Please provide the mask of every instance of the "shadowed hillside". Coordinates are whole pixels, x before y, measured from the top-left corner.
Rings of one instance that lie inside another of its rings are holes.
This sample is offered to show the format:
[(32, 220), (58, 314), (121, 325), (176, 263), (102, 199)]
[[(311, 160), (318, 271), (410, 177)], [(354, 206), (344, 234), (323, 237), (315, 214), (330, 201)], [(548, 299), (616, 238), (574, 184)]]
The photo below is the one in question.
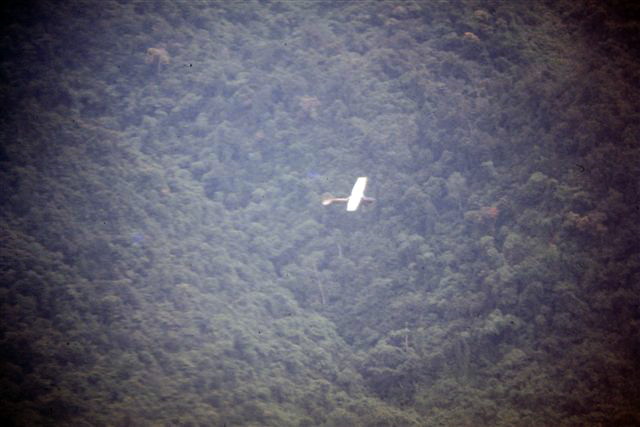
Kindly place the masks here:
[[(0, 412), (7, 425), (132, 426), (453, 426), (640, 425), (639, 359), (640, 225), (640, 126), (638, 40), (640, 9), (631, 2), (354, 2), (165, 2), (104, 0), (66, 2), (16, 2), (3, 8), (0, 44)], [(343, 205), (321, 206), (322, 193), (347, 195), (357, 176), (369, 176), (368, 194), (378, 202), (347, 213)]]

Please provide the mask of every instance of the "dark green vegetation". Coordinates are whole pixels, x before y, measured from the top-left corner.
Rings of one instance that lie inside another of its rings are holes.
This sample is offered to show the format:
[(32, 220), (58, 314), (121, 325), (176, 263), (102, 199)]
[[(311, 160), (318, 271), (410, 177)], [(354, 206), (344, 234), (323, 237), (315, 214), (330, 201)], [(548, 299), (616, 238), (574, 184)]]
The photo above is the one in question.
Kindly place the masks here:
[[(100, 1), (92, 2), (17, 2), (3, 11), (0, 44), (1, 287), (0, 292), (1, 417), (4, 425), (228, 426), (635, 425), (640, 424), (640, 349), (639, 164), (640, 118), (639, 9), (626, 2), (497, 2), (351, 3), (226, 2), (205, 7), (201, 2)], [(350, 215), (341, 207), (322, 208), (318, 199), (326, 191), (347, 193), (358, 175), (370, 176), (369, 194), (380, 202)], [(171, 62), (156, 55), (145, 58), (148, 48), (165, 48)]]

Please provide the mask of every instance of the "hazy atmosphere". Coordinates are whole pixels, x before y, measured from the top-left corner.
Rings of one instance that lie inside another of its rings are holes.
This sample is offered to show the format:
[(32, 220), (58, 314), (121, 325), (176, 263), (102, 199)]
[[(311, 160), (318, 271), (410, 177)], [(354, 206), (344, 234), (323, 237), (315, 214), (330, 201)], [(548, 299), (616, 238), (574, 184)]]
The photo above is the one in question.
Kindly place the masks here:
[[(263, 427), (544, 426), (640, 426), (640, 7), (635, 1), (242, 1), (16, 0), (2, 6), (0, 35), (0, 418), (5, 426), (234, 426)], [(358, 177), (367, 177), (366, 198), (354, 212), (329, 197), (348, 198)]]

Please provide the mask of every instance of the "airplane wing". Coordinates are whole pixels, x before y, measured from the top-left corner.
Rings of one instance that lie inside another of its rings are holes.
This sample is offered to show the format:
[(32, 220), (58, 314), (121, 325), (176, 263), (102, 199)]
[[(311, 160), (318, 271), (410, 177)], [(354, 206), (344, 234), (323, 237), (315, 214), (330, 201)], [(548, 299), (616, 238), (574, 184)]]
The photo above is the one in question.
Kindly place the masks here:
[(357, 210), (364, 195), (365, 188), (367, 183), (367, 177), (358, 177), (356, 182), (353, 188), (347, 204), (347, 211), (353, 211)]

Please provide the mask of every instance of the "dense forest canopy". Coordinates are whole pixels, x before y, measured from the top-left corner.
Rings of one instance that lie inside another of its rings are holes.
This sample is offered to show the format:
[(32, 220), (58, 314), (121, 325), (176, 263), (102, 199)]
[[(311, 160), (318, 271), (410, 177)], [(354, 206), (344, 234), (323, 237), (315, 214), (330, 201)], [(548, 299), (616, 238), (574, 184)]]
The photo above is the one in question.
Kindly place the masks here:
[[(12, 1), (0, 14), (0, 198), (0, 412), (6, 425), (229, 426), (640, 425), (640, 249), (638, 240), (640, 224), (640, 7), (633, 1), (383, 1), (379, 2), (257, 1), (219, 2), (96, 0), (62, 2)], [(357, 176), (369, 176), (368, 193), (378, 201), (355, 212), (319, 204), (323, 192), (347, 193)]]

